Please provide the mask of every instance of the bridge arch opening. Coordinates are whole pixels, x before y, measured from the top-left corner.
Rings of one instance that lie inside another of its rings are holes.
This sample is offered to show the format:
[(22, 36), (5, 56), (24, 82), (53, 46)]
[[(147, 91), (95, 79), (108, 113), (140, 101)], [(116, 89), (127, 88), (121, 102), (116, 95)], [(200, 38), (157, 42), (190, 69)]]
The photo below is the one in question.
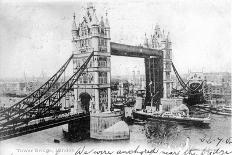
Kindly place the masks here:
[(88, 113), (89, 113), (89, 109), (91, 97), (90, 94), (86, 93), (88, 92), (84, 92), (80, 94), (79, 97), (81, 102), (81, 106), (83, 110), (84, 110)]
[[(118, 70), (117, 74), (112, 74), (113, 79), (112, 82), (113, 80), (112, 86), (121, 76), (121, 82), (124, 83), (123, 81), (128, 82), (130, 86), (134, 85), (129, 89), (133, 89), (134, 94), (136, 91), (141, 90), (145, 90), (146, 94), (142, 97), (145, 97), (145, 104), (147, 104), (143, 106), (150, 106), (151, 98), (153, 98), (154, 102), (153, 106), (158, 106), (156, 107), (158, 110), (160, 102), (159, 101), (163, 94), (163, 71), (162, 69), (163, 65), (162, 58), (160, 57), (150, 57), (152, 58), (146, 57), (145, 58), (141, 57), (124, 56), (113, 55), (112, 58), (112, 72), (114, 72), (114, 69), (118, 69)], [(122, 96), (125, 91), (119, 91)]]

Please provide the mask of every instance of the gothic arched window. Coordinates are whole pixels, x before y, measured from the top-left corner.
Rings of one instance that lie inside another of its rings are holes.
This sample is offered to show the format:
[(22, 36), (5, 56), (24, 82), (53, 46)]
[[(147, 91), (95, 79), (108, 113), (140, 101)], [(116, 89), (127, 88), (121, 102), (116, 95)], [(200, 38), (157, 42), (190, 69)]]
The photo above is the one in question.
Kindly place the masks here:
[(99, 72), (99, 82), (100, 84), (104, 84), (107, 83), (107, 72)]
[(88, 34), (90, 34), (90, 28), (88, 26)]
[(84, 74), (83, 77), (83, 83), (88, 83), (88, 74)]

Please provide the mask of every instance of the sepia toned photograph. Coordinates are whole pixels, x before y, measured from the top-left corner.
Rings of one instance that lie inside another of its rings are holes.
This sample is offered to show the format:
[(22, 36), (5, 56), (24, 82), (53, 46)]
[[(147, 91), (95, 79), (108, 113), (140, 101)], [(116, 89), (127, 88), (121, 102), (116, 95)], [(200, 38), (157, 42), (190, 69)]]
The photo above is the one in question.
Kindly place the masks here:
[(231, 122), (232, 114), (231, 91), (231, 48), (232, 0), (117, 0), (0, 0), (0, 155), (232, 155), (232, 129)]

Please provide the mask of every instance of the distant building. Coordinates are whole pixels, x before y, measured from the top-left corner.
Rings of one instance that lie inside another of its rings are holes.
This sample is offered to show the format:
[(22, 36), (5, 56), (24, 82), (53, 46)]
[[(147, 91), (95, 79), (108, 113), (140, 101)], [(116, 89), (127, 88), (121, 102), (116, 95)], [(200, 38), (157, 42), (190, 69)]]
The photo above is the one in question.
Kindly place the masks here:
[(223, 94), (224, 94), (223, 91), (223, 86), (220, 84), (216, 84), (211, 82), (207, 82), (207, 84), (205, 90), (205, 94), (206, 100), (210, 100), (222, 98)]
[(231, 83), (231, 73), (227, 72), (212, 72), (210, 73), (204, 73), (205, 79), (209, 82), (217, 83), (220, 84), (224, 82), (229, 83)]
[(141, 89), (145, 89), (146, 85), (146, 80), (145, 75), (139, 73), (141, 72), (138, 70), (137, 69), (137, 74), (135, 74), (135, 71), (132, 71), (132, 76), (131, 81), (128, 77), (128, 81), (129, 81), (133, 84), (134, 88), (134, 89), (138, 90)]
[[(212, 104), (230, 104), (231, 102), (231, 74), (227, 72), (215, 72), (209, 73), (195, 72), (191, 72), (193, 73), (185, 74), (181, 75), (182, 80), (187, 84), (189, 85), (193, 82), (194, 83), (197, 81), (205, 81), (202, 87), (205, 100), (211, 103)], [(173, 88), (179, 90), (183, 89), (179, 82), (175, 76), (172, 76), (172, 78), (174, 82)]]
[(14, 92), (25, 91), (26, 87), (26, 83), (24, 82), (8, 82), (4, 83), (0, 86), (3, 87), (3, 91), (6, 92)]
[(213, 104), (231, 104), (231, 74), (227, 72), (218, 72), (214, 73), (204, 73), (205, 78), (207, 82), (205, 89), (205, 96), (207, 101), (209, 101)]
[[(14, 81), (2, 82), (0, 85), (0, 93), (4, 95), (23, 95), (23, 96), (27, 95), (31, 93), (41, 86), (44, 82), (38, 81), (39, 80), (35, 80), (31, 81), (24, 81), (26, 82)], [(60, 86), (60, 82), (57, 82), (54, 87), (58, 88)]]

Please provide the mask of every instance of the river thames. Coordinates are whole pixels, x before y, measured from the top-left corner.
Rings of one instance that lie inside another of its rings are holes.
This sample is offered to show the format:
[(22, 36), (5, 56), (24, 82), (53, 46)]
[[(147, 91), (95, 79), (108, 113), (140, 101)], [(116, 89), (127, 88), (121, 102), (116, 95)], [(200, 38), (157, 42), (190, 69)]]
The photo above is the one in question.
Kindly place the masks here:
[[(64, 138), (62, 130), (62, 126), (56, 127), (38, 132), (6, 140), (0, 142), (1, 154), (34, 154), (26, 149), (33, 149), (35, 154), (49, 154), (49, 153), (53, 154), (59, 150), (61, 154), (69, 152), (70, 154), (75, 153), (75, 150), (79, 148), (91, 148), (116, 149), (114, 148), (126, 149), (138, 147), (146, 147), (155, 148), (153, 147), (162, 148), (180, 148), (188, 146), (189, 147), (196, 147), (200, 148), (205, 147), (210, 147), (222, 148), (220, 147), (232, 148), (231, 127), (231, 116), (211, 115), (211, 122), (209, 127), (201, 127), (181, 125), (177, 124), (173, 122), (147, 122), (140, 124), (134, 124), (129, 126), (130, 130), (130, 140), (110, 141), (103, 141), (91, 139), (87, 139), (82, 141), (77, 142), (73, 142), (69, 141)], [(61, 143), (54, 143), (54, 139), (58, 139)]]

